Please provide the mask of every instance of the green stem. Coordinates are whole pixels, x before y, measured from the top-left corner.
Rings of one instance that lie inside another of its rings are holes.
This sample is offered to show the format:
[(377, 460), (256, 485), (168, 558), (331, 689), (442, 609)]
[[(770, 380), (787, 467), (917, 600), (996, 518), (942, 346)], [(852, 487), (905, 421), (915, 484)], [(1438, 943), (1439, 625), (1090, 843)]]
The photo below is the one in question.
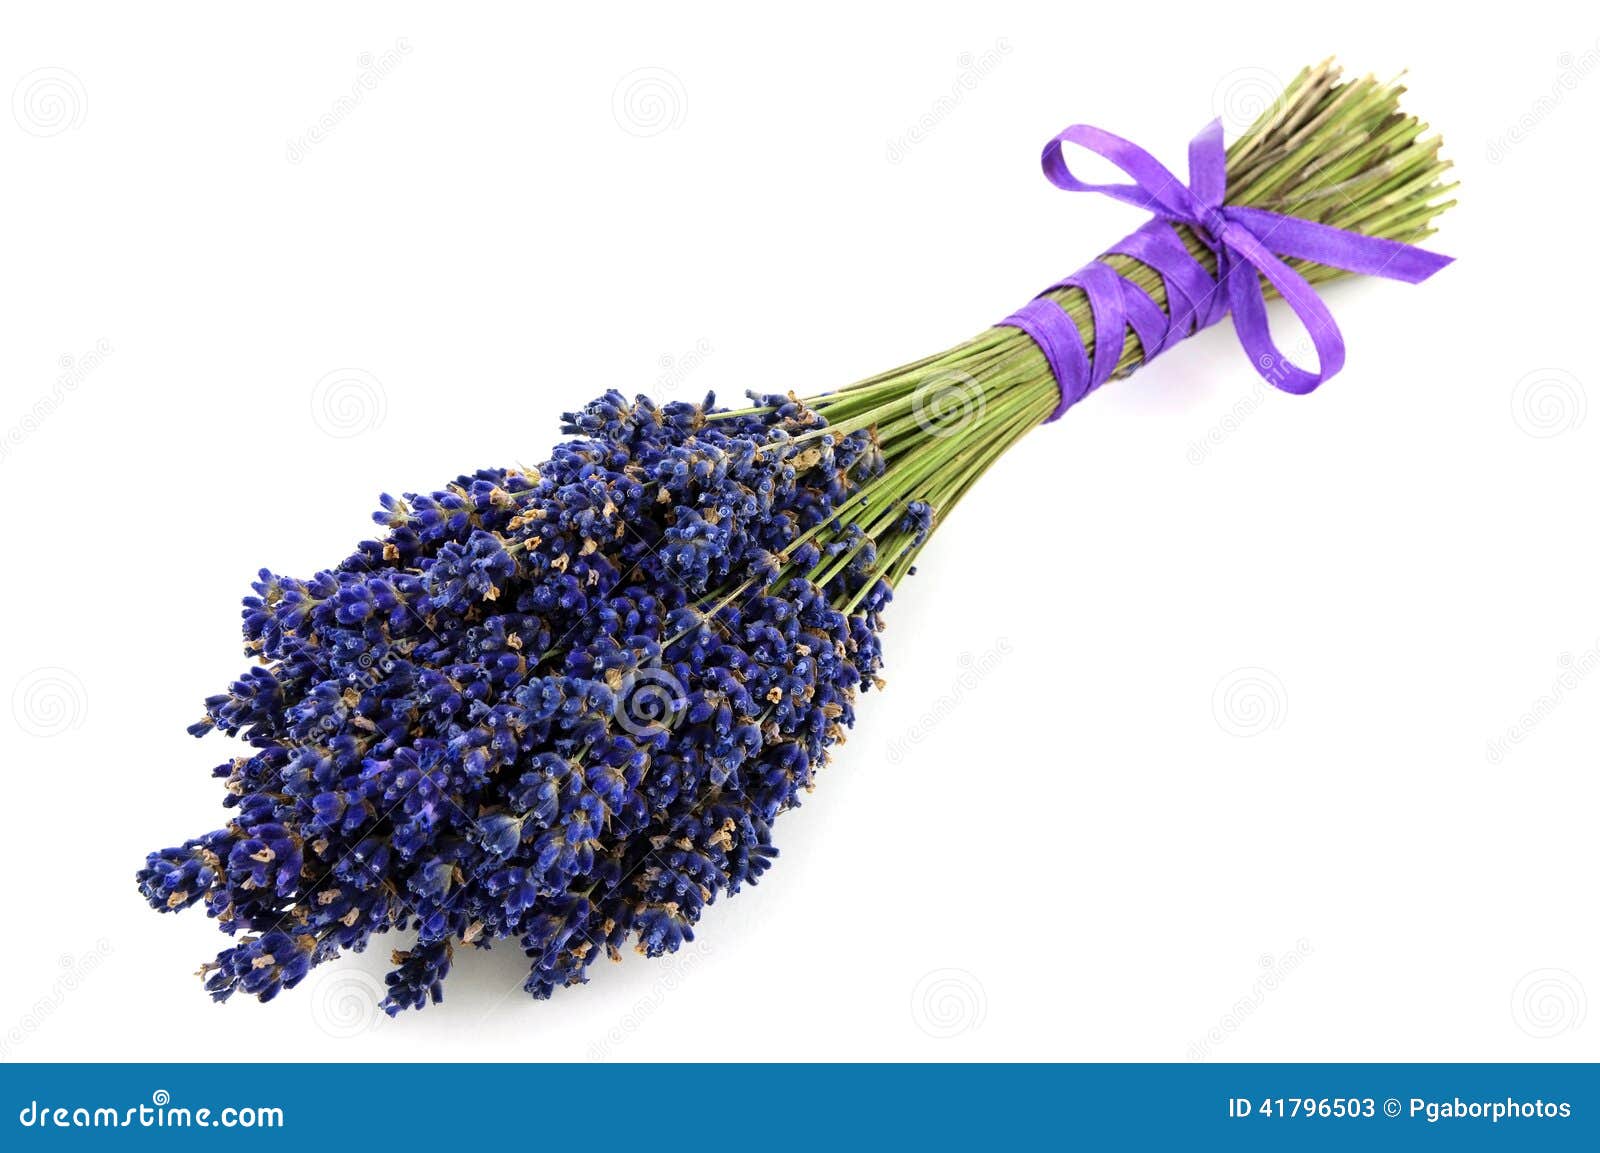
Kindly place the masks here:
[[(787, 548), (775, 587), (801, 574), (788, 561), (799, 546), (813, 541), (825, 549), (854, 525), (862, 540), (811, 567), (804, 577), (832, 590), (836, 606), (853, 613), (880, 579), (893, 587), (909, 572), (928, 538), (989, 468), (1054, 410), (1058, 389), (1043, 355), (1031, 339), (1015, 328), (990, 327), (962, 344), (803, 402), (828, 422), (782, 443), (803, 446), (824, 437), (870, 432), (886, 463), (885, 472), (869, 481), (829, 519), (803, 533)], [(1440, 182), (1450, 163), (1440, 159), (1438, 138), (1423, 139), (1427, 126), (1398, 110), (1403, 86), (1366, 77), (1345, 83), (1331, 61), (1300, 71), (1275, 104), (1228, 150), (1228, 204), (1264, 207), (1366, 235), (1413, 242), (1431, 233), (1433, 220), (1456, 201), (1441, 199), (1456, 186)], [(1163, 281), (1155, 270), (1127, 256), (1105, 255), (1099, 259), (1168, 309)], [(1091, 357), (1096, 336), (1087, 295), (1075, 287), (1046, 293), (1073, 320)], [(932, 526), (921, 540), (900, 526), (913, 501), (926, 502), (933, 511)], [(1145, 355), (1130, 329), (1124, 333), (1114, 379), (1137, 369)], [(1184, 226), (1172, 226), (1191, 254), (1213, 275), (1216, 258), (1200, 238)], [(1342, 270), (1292, 259), (1289, 264), (1314, 284), (1344, 276)], [(877, 557), (865, 578), (843, 579), (870, 543)], [(715, 598), (713, 614), (750, 590), (749, 582)], [(718, 420), (770, 411), (759, 406), (708, 416)]]

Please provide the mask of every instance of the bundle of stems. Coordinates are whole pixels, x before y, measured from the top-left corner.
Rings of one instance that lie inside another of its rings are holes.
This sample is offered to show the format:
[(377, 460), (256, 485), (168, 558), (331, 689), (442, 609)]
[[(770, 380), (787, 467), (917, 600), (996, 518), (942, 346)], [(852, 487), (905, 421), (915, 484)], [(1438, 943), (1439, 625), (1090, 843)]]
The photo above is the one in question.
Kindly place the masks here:
[[(870, 547), (876, 551), (874, 574), (892, 587), (909, 572), (929, 536), (990, 466), (1014, 444), (1048, 418), (1058, 402), (1058, 385), (1038, 344), (1016, 327), (993, 327), (946, 351), (870, 377), (843, 388), (802, 401), (828, 421), (810, 439), (870, 430), (888, 468), (805, 539), (826, 539), (853, 523), (862, 530), (849, 556)], [(1228, 149), (1226, 204), (1259, 208), (1374, 237), (1414, 244), (1433, 234), (1435, 218), (1455, 203), (1443, 178), (1452, 163), (1440, 156), (1441, 139), (1398, 106), (1405, 87), (1368, 76), (1346, 82), (1332, 59), (1301, 70), (1276, 102)], [(1107, 255), (1099, 258), (1169, 310), (1163, 279), (1153, 269), (1126, 255)], [(1088, 353), (1094, 353), (1095, 333), (1087, 294), (1075, 286), (1046, 293), (1074, 320)], [(1214, 276), (1217, 257), (1188, 226), (1171, 226), (1192, 255)], [(1126, 334), (1115, 376), (1131, 374), (1145, 359), (1139, 340), (1130, 329)], [(1291, 258), (1288, 264), (1313, 284), (1351, 275), (1336, 268)], [(807, 570), (791, 570), (825, 586), (847, 566), (844, 557), (826, 558)], [(837, 604), (849, 611), (867, 594), (871, 581), (858, 590), (834, 593)], [(743, 416), (771, 409), (747, 408), (719, 416)], [(926, 508), (930, 525), (906, 514)]]
[[(536, 469), (479, 469), (434, 492), (382, 498), (375, 518), (385, 533), (307, 580), (262, 571), (241, 612), (250, 670), (207, 704), (193, 731), (243, 737), (251, 750), (212, 769), (226, 784), (224, 827), (148, 855), (136, 878), (142, 897), (163, 913), (201, 906), (235, 942), (202, 969), (211, 996), (273, 998), (323, 963), (396, 930), (416, 934), (385, 979), (390, 1013), (439, 1000), (457, 948), (515, 940), (531, 960), (525, 988), (536, 998), (584, 980), (596, 957), (618, 958), (625, 942), (653, 957), (679, 949), (712, 901), (758, 881), (776, 856), (772, 822), (801, 801), (853, 722), (858, 694), (878, 685), (884, 611), (929, 536), (999, 456), (1058, 409), (1060, 386), (1032, 336), (1002, 325), (939, 354), (816, 397), (758, 396), (741, 411), (608, 393), (565, 417), (569, 439)], [(1227, 154), (1227, 202), (1390, 240), (1418, 242), (1448, 204), (1438, 141), (1397, 107), (1402, 88), (1368, 78), (1347, 83), (1329, 63), (1306, 69)], [(1170, 313), (1162, 276), (1129, 256), (1100, 259)], [(1093, 308), (1079, 288), (1050, 292), (1093, 355)], [(1215, 278), (1218, 262), (1205, 237), (1171, 224), (1188, 253)], [(1138, 368), (1146, 350), (1126, 331), (1115, 376)], [(1291, 261), (1313, 283), (1343, 273)]]

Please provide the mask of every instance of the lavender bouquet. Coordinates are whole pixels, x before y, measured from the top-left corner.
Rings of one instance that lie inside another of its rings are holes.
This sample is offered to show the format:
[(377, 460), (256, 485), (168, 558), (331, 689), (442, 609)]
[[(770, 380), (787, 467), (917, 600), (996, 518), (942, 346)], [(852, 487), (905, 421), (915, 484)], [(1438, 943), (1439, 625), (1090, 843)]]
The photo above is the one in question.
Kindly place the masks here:
[[(1368, 78), (1348, 83), (1330, 63), (1305, 70), (1231, 149), (1214, 123), (1192, 144), (1187, 185), (1129, 142), (1080, 125), (1049, 143), (1044, 172), (1062, 189), (1102, 191), (1154, 215), (1141, 229), (998, 325), (945, 352), (814, 398), (753, 395), (747, 408), (632, 400), (612, 391), (565, 417), (566, 441), (537, 469), (480, 469), (432, 493), (380, 498), (381, 532), (334, 567), (303, 580), (262, 571), (242, 615), (250, 670), (207, 705), (195, 735), (219, 728), (249, 748), (216, 768), (230, 818), (222, 828), (150, 855), (136, 878), (142, 895), (160, 912), (201, 905), (234, 942), (201, 970), (216, 1000), (240, 991), (268, 1000), (322, 963), (391, 931), (406, 936), (387, 978), (389, 1012), (438, 1000), (457, 948), (514, 940), (532, 961), (525, 988), (537, 998), (586, 979), (590, 964), (627, 946), (656, 957), (688, 941), (706, 904), (757, 881), (774, 860), (773, 821), (800, 801), (853, 721), (856, 695), (878, 684), (884, 609), (933, 531), (1008, 447), (1094, 390), (1230, 313), (1255, 366), (1278, 388), (1305, 393), (1339, 369), (1344, 347), (1312, 284), (1353, 271), (1419, 281), (1446, 262), (1411, 246), (1446, 206), (1438, 140), (1397, 107), (1402, 88)], [(1283, 358), (1266, 329), (1265, 294), (1280, 295), (1307, 325), (1320, 365), (1314, 373)], [(1086, 186), (1066, 166), (1065, 144), (1096, 150), (1130, 175), (1130, 185)]]

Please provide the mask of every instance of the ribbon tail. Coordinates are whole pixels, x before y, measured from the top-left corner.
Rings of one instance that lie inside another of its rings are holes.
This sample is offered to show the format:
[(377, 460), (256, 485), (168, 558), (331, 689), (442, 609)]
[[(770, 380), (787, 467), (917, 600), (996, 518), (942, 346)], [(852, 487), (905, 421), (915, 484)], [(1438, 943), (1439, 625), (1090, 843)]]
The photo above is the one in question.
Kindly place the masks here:
[(1438, 254), (1397, 241), (1368, 236), (1260, 209), (1228, 206), (1223, 212), (1227, 218), (1242, 225), (1280, 256), (1308, 260), (1354, 273), (1381, 277), (1414, 284), (1425, 280), (1452, 262), (1453, 258)]

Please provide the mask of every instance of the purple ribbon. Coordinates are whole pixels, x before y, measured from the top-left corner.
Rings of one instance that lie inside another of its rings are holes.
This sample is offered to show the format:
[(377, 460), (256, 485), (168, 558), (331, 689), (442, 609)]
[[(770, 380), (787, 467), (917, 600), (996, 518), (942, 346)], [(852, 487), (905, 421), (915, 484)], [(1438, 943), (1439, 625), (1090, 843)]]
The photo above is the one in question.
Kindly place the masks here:
[[(1060, 306), (1042, 295), (1000, 323), (1026, 332), (1043, 351), (1060, 391), (1060, 401), (1047, 424), (1111, 377), (1120, 358), (1127, 328), (1132, 327), (1147, 361), (1193, 332), (1217, 322), (1231, 310), (1238, 337), (1260, 374), (1278, 389), (1295, 394), (1306, 394), (1337, 373), (1344, 363), (1344, 343), (1332, 315), (1308, 282), (1282, 258), (1298, 258), (1360, 274), (1418, 283), (1447, 265), (1451, 259), (1396, 241), (1375, 238), (1260, 209), (1222, 204), (1226, 189), (1226, 157), (1219, 119), (1195, 136), (1189, 147), (1190, 182), (1187, 186), (1143, 149), (1115, 135), (1082, 124), (1070, 127), (1049, 142), (1041, 155), (1044, 174), (1063, 190), (1098, 192), (1153, 213), (1152, 219), (1109, 251), (1138, 260), (1161, 275), (1169, 306), (1164, 311), (1150, 295), (1098, 259), (1045, 291), (1077, 286), (1088, 296), (1095, 338), (1092, 363), (1076, 325)], [(1319, 361), (1316, 373), (1292, 364), (1272, 340), (1260, 277), (1265, 276), (1307, 328)], [(1089, 184), (1076, 179), (1065, 162), (1064, 145), (1074, 143), (1106, 159), (1133, 180), (1132, 184)], [(1195, 259), (1172, 229), (1173, 224), (1187, 225), (1217, 256), (1215, 278)]]

